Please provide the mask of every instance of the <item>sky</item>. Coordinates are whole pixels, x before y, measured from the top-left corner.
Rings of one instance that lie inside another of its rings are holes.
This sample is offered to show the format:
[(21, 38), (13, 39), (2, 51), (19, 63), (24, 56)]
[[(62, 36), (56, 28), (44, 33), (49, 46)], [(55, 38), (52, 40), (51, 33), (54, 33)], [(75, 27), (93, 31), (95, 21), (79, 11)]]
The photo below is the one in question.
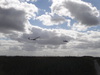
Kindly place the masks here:
[[(0, 0), (0, 55), (13, 56), (96, 56), (100, 57), (100, 1), (98, 0)], [(31, 40), (27, 39), (29, 38), (33, 39), (37, 37), (41, 37), (35, 40)], [(62, 41), (66, 40), (69, 42), (64, 42)]]

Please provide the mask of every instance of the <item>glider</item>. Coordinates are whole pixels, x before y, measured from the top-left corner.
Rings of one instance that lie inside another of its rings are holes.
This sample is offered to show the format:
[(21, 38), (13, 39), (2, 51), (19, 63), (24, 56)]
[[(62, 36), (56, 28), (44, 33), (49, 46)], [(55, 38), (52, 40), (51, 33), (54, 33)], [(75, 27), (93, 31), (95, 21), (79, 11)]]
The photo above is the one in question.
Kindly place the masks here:
[(67, 40), (63, 40), (63, 42), (69, 42)]
[(40, 38), (40, 36), (32, 39), (30, 37), (27, 39), (32, 40), (38, 40), (36, 39)]

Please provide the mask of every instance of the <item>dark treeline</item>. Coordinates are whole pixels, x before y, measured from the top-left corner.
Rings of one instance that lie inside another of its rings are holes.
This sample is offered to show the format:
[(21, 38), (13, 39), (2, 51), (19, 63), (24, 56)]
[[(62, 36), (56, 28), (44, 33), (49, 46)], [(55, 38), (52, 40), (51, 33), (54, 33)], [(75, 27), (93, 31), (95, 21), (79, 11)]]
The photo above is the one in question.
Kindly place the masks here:
[(100, 64), (100, 60), (99, 58), (89, 57), (11, 57), (1, 56), (0, 59), (0, 75), (96, 75), (96, 72), (94, 66), (94, 61), (92, 60), (97, 59)]

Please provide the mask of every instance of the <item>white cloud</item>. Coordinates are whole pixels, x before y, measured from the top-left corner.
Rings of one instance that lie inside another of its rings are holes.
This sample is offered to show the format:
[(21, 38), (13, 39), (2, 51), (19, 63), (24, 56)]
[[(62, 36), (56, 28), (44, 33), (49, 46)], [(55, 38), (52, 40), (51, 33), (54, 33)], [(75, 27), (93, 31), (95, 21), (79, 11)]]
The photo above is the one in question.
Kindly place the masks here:
[(49, 26), (53, 25), (57, 25), (62, 24), (67, 21), (65, 18), (60, 16), (54, 15), (53, 16), (49, 14), (46, 14), (42, 15), (36, 18), (41, 21), (42, 21), (43, 24)]
[(37, 0), (19, 0), (22, 2), (37, 2)]
[(52, 12), (57, 14), (61, 16), (67, 16), (73, 18), (71, 19), (76, 19), (77, 21), (83, 25), (89, 25), (87, 26), (98, 25), (99, 23), (99, 10), (97, 10), (97, 8), (93, 6), (92, 5), (92, 4), (79, 0), (61, 0), (63, 1), (57, 0), (58, 1), (54, 0), (53, 1), (53, 2), (51, 6), (51, 8)]
[(71, 26), (72, 30), (81, 31), (86, 31), (88, 28), (89, 27), (85, 25), (81, 25), (80, 23), (74, 23), (72, 27)]
[[(99, 39), (100, 35), (100, 32), (96, 31), (89, 31), (89, 32), (81, 34), (79, 34), (77, 40), (76, 38), (75, 43), (77, 44), (73, 45), (74, 48), (86, 50), (91, 50), (95, 49), (93, 50), (100, 49), (100, 37)], [(71, 45), (72, 45), (72, 44), (71, 43)]]
[[(0, 40), (0, 51), (4, 50), (5, 51), (9, 50), (7, 51), (12, 50), (21, 50), (21, 47), (22, 43), (20, 43), (15, 40), (10, 40), (6, 39), (8, 40), (3, 39), (5, 40)], [(12, 45), (12, 43), (13, 43), (13, 44)]]
[[(97, 20), (99, 15), (98, 10), (90, 4), (87, 3), (80, 0), (74, 1), (70, 0), (57, 0), (53, 0), (53, 3), (51, 7), (52, 11), (53, 14), (49, 14), (42, 15), (37, 18), (38, 19), (44, 23), (46, 25), (57, 25), (66, 22), (68, 23), (68, 26), (72, 26), (70, 24), (70, 20), (65, 19), (64, 15), (65, 16), (68, 16), (75, 19), (79, 21), (79, 23), (74, 23), (73, 28), (73, 30), (55, 29), (49, 29), (43, 28), (36, 26), (31, 25), (29, 21), (30, 18), (35, 18), (36, 16), (35, 12), (36, 13), (38, 12), (38, 8), (33, 4), (30, 4), (26, 2), (21, 2), (17, 0), (0, 0), (0, 24), (1, 22), (0, 29), (0, 55), (4, 55), (2, 54), (9, 55), (50, 55), (79, 55), (92, 55), (92, 56), (97, 54), (99, 57), (100, 41), (100, 31), (89, 31), (84, 33), (76, 31), (74, 30), (80, 30), (81, 27), (81, 30), (85, 30), (87, 26), (94, 25), (98, 24)], [(29, 40), (28, 37), (33, 38), (39, 37), (37, 36), (40, 36), (41, 37), (36, 40)], [(87, 19), (86, 16), (87, 14), (91, 15), (88, 17), (91, 19)], [(64, 40), (68, 40), (68, 43), (62, 41)], [(85, 24), (87, 25), (86, 27), (81, 24)], [(95, 21), (91, 22), (91, 21), (95, 19)], [(23, 31), (24, 32), (19, 32), (19, 31)], [(57, 15), (54, 14), (55, 12)], [(80, 9), (83, 8), (82, 10)], [(58, 5), (55, 5), (56, 4)], [(16, 31), (18, 32), (15, 32)], [(8, 34), (5, 34), (6, 33)]]

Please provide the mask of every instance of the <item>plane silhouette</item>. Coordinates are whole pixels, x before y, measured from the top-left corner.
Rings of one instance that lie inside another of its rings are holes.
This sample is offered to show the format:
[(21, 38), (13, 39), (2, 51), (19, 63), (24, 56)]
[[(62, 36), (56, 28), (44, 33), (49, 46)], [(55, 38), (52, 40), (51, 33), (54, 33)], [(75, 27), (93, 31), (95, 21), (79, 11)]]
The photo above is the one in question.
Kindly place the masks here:
[(27, 39), (32, 40), (38, 40), (36, 39), (40, 38), (40, 36), (32, 39), (30, 37)]
[(63, 40), (63, 42), (69, 42), (67, 40)]

